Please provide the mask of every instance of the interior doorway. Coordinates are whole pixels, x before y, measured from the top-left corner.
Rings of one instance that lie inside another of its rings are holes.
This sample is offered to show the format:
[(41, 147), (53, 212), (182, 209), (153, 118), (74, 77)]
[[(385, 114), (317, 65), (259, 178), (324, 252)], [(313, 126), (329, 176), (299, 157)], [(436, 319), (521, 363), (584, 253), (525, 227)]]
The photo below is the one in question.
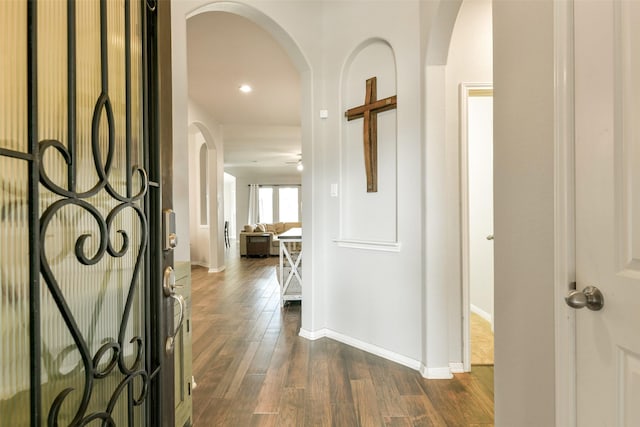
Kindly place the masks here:
[(222, 242), (223, 236), (223, 207), (219, 202), (223, 176), (220, 170), (219, 154), (216, 140), (202, 123), (195, 122), (190, 125), (188, 141), (189, 163), (187, 178), (189, 183), (189, 246), (191, 263), (207, 268), (210, 273), (224, 271), (224, 246)]
[[(426, 266), (427, 300), (433, 300), (438, 295), (446, 295), (451, 303), (446, 311), (434, 306), (427, 314), (427, 324), (448, 324), (450, 333), (447, 355), (449, 366), (449, 374), (471, 370), (469, 354), (469, 323), (470, 305), (469, 298), (463, 295), (468, 290), (464, 283), (463, 254), (463, 204), (462, 186), (465, 181), (461, 159), (461, 136), (462, 130), (460, 104), (460, 89), (463, 82), (493, 82), (493, 8), (491, 0), (469, 1), (443, 2), (438, 11), (437, 25), (431, 34), (426, 61), (427, 89), (426, 108), (428, 117), (426, 131), (426, 228), (427, 239)], [(428, 349), (442, 348), (442, 338), (436, 334), (427, 334), (425, 343)]]
[[(466, 238), (463, 234), (468, 232), (468, 212), (463, 212), (463, 203), (467, 203), (466, 197), (467, 173), (462, 151), (467, 143), (461, 141), (467, 131), (461, 111), (461, 98), (468, 99), (467, 93), (462, 98), (461, 85), (466, 82), (493, 82), (493, 39), (492, 2), (488, 0), (449, 2), (442, 3), (439, 20), (445, 29), (434, 33), (429, 52), (427, 67), (427, 111), (429, 118), (427, 122), (427, 238), (428, 242), (427, 263), (430, 267), (427, 272), (428, 294), (445, 293), (451, 303), (446, 314), (432, 309), (428, 315), (427, 323), (447, 322), (451, 332), (448, 352), (449, 368), (452, 373), (470, 371), (470, 338), (469, 333), (470, 303), (468, 283), (468, 269), (462, 256), (468, 257), (468, 252), (464, 255)], [(488, 227), (481, 235), (485, 244), (492, 242), (485, 240), (493, 231)], [(437, 335), (433, 340), (427, 335), (427, 347), (438, 345)], [(438, 256), (440, 248), (445, 248), (445, 257), (439, 260)], [(480, 85), (477, 89), (491, 88)], [(439, 235), (443, 229), (448, 231)]]
[(463, 308), (464, 364), (465, 371), (471, 370), (471, 365), (493, 365), (494, 288), (493, 227), (493, 89), (490, 83), (479, 84), (461, 83), (460, 90), (461, 189), (461, 213)]

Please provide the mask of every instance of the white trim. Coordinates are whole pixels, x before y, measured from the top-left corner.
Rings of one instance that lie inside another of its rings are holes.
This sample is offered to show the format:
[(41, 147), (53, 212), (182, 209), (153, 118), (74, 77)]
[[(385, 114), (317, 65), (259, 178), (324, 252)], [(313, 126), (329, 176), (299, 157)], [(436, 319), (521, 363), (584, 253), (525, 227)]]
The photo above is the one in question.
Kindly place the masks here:
[(493, 83), (466, 83), (462, 82), (459, 88), (459, 108), (460, 168), (460, 223), (461, 233), (460, 237), (461, 253), (462, 310), (462, 347), (463, 365), (466, 372), (471, 372), (471, 342), (470, 329), (471, 311), (475, 312), (490, 322), (493, 331), (493, 320), (491, 315), (471, 305), (470, 294), (470, 277), (469, 266), (470, 262), (469, 233), (469, 199), (468, 176), (469, 161), (468, 156), (468, 99), (470, 91), (480, 89), (493, 89)]
[(464, 364), (459, 362), (450, 362), (449, 365), (450, 372), (454, 374), (467, 372), (464, 367)]
[(195, 261), (191, 261), (191, 265), (194, 266), (198, 266), (209, 269), (209, 265), (204, 263), (205, 262)]
[(195, 261), (191, 261), (191, 265), (194, 266), (199, 266), (208, 269), (208, 273), (216, 273), (221, 272), (225, 270), (225, 266), (224, 265), (220, 267), (216, 268), (210, 268), (209, 265), (203, 262)]
[(321, 338), (326, 337), (325, 329), (322, 329), (318, 331), (310, 331), (303, 328), (301, 328), (299, 332), (299, 336), (306, 339), (314, 341)]
[(368, 241), (356, 240), (338, 239), (333, 240), (339, 247), (352, 248), (358, 249), (379, 251), (390, 252), (400, 252), (401, 246), (400, 242), (390, 242)]
[(422, 365), (420, 369), (420, 372), (423, 377), (427, 379), (449, 379), (453, 378), (452, 370), (448, 367), (428, 368)]
[(326, 337), (342, 343), (359, 349), (418, 371), (422, 372), (422, 366), (419, 361), (382, 348), (359, 340), (337, 332), (327, 328), (324, 328), (317, 331), (311, 331), (300, 329), (299, 336), (307, 339), (314, 340)]
[(471, 313), (475, 313), (476, 314), (488, 322), (492, 325), (492, 331), (493, 329), (493, 320), (492, 315), (472, 304), (470, 304), (470, 309)]
[(576, 346), (575, 311), (568, 308), (564, 301), (570, 283), (575, 281), (575, 186), (574, 173), (575, 167), (574, 142), (574, 66), (573, 62), (574, 52), (573, 0), (554, 2), (554, 77), (555, 81), (554, 120), (554, 222), (555, 226), (554, 241), (554, 256), (555, 270), (554, 274), (555, 346), (555, 426), (577, 427), (576, 362)]

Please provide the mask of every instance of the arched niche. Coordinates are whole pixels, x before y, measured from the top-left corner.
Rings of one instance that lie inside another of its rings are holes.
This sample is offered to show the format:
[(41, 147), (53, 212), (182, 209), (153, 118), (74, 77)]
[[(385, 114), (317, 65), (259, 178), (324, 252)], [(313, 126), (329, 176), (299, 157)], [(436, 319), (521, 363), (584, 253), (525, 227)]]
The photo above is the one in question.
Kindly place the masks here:
[[(397, 243), (397, 122), (396, 109), (377, 113), (377, 192), (368, 192), (365, 165), (364, 132), (364, 118), (344, 122), (341, 145), (341, 241), (355, 241), (374, 247), (380, 243)], [(393, 49), (387, 41), (380, 39), (370, 39), (358, 46), (349, 57), (343, 70), (342, 81), (342, 111), (362, 105), (365, 100), (366, 80), (376, 76), (376, 85), (377, 99), (383, 99), (397, 94), (397, 81), (396, 62)]]

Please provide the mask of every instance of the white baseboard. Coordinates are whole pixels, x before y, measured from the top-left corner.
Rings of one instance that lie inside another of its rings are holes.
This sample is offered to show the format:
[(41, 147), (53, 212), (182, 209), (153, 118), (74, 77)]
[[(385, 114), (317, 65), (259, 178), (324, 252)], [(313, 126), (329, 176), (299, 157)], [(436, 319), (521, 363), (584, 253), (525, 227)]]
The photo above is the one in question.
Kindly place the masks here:
[(326, 337), (325, 329), (322, 329), (318, 331), (314, 332), (301, 328), (299, 332), (299, 336), (312, 341), (325, 337)]
[(470, 308), (471, 312), (476, 314), (485, 320), (492, 324), (493, 324), (492, 315), (487, 312), (472, 304), (470, 304)]
[(452, 374), (453, 373), (463, 373), (465, 372), (463, 363), (459, 362), (450, 362), (449, 364), (449, 368)]
[(209, 265), (203, 262), (196, 261), (192, 261), (191, 264), (193, 266), (199, 266), (208, 269), (208, 273), (216, 273), (221, 272), (225, 270), (225, 266), (224, 265), (220, 267), (216, 268), (210, 268)]
[(326, 328), (315, 331), (300, 329), (299, 336), (311, 340), (316, 340), (320, 338), (326, 337), (386, 359), (418, 371), (421, 371), (421, 365), (419, 361), (413, 359), (365, 342), (361, 341)]
[(449, 379), (453, 378), (452, 371), (450, 367), (443, 367), (429, 368), (421, 364), (420, 370), (419, 370), (422, 376), (427, 379)]

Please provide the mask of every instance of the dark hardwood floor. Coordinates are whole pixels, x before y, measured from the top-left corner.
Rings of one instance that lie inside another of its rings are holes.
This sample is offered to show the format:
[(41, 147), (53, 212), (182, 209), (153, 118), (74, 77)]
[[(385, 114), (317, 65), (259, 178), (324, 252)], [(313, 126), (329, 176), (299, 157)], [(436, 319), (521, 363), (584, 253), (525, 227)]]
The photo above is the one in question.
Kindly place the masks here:
[(493, 366), (474, 367), (472, 374), (457, 374), (453, 380), (426, 380), (416, 371), (329, 339), (309, 341), (297, 335), (300, 327), (300, 303), (292, 303), (281, 309), (279, 305), (279, 290), (275, 274), (278, 258), (248, 259), (228, 255), (225, 272), (208, 274), (205, 268), (192, 268), (193, 334), (193, 373), (198, 385), (193, 392), (193, 420), (196, 427), (221, 426), (237, 427), (252, 426), (342, 426), (493, 426)]

